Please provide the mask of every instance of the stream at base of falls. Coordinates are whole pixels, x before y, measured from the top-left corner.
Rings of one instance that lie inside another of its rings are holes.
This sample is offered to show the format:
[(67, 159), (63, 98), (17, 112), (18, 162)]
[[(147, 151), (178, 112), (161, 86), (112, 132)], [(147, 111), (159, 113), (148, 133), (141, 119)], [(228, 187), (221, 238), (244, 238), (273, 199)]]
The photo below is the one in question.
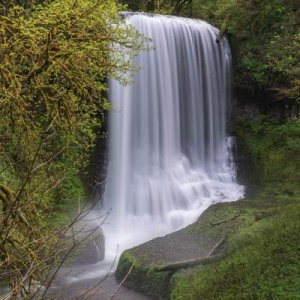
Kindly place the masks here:
[[(109, 300), (115, 292), (114, 300), (149, 300), (153, 299), (149, 297), (130, 289), (128, 289), (122, 286), (120, 288), (113, 274), (111, 274), (104, 278), (99, 278), (82, 280), (73, 283), (67, 282), (63, 283), (63, 279), (60, 284), (53, 288), (51, 290), (48, 294), (49, 300), (53, 294), (56, 300), (72, 300), (77, 299), (100, 300)], [(100, 265), (91, 265), (81, 266), (79, 271), (77, 268), (72, 268), (73, 272), (76, 271), (79, 275), (83, 271), (89, 272), (96, 268), (103, 268), (103, 265), (99, 264)], [(69, 277), (68, 273), (64, 276)]]
[(110, 300), (111, 296), (115, 293), (114, 300), (149, 300), (150, 298), (135, 291), (131, 290), (119, 285), (116, 281), (114, 274), (119, 255), (118, 246), (115, 246), (113, 259), (105, 257), (105, 259), (99, 261), (99, 257), (103, 256), (104, 248), (97, 242), (104, 243), (104, 237), (101, 229), (101, 225), (105, 219), (100, 209), (87, 209), (81, 213), (83, 217), (76, 223), (70, 231), (70, 235), (78, 241), (78, 246), (70, 254), (56, 276), (47, 293), (47, 299), (68, 300), (78, 299), (99, 300)]

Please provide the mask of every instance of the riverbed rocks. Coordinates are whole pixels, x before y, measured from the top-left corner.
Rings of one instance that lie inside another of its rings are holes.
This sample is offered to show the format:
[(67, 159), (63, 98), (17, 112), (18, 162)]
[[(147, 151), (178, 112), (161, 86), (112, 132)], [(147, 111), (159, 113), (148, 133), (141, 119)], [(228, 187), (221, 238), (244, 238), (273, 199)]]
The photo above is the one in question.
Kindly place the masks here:
[(93, 228), (76, 239), (76, 243), (78, 243), (77, 252), (79, 253), (74, 258), (74, 263), (79, 264), (93, 264), (103, 260), (105, 253), (105, 241), (103, 233), (101, 227), (95, 227)]

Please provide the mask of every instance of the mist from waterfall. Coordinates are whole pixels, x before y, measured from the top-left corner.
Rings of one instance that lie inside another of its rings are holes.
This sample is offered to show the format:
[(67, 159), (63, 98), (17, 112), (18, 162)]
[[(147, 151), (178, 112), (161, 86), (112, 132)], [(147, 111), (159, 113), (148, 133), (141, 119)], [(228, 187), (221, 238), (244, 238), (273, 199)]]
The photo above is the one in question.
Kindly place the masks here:
[(134, 26), (139, 32), (152, 39), (156, 49), (142, 52), (136, 59), (135, 64), (141, 68), (134, 78), (134, 83), (124, 87), (114, 80), (110, 82), (110, 100), (113, 106), (109, 119), (109, 163), (104, 197), (103, 210), (111, 209), (111, 213), (103, 228), (105, 233), (107, 257), (116, 255), (116, 244), (120, 245), (119, 251), (155, 237), (177, 230), (195, 221), (204, 210), (215, 202), (234, 201), (243, 197), (243, 187), (237, 184), (232, 152), (233, 139), (227, 136), (226, 132), (231, 85), (231, 62), (230, 49), (225, 38), (218, 45), (215, 41), (218, 30), (205, 22), (174, 17), (139, 14), (128, 14), (125, 21)]

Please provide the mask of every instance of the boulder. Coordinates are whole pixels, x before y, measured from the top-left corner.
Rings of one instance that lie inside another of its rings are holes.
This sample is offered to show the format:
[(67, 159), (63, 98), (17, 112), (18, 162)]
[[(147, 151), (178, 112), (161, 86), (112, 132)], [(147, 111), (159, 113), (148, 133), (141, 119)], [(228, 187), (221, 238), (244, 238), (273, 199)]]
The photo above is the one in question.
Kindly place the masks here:
[(76, 246), (68, 258), (66, 264), (78, 265), (93, 264), (98, 262), (104, 260), (105, 254), (105, 238), (102, 230), (101, 225), (100, 219), (97, 218), (96, 212), (92, 211), (83, 219), (75, 223), (72, 227), (67, 233), (67, 236), (71, 238)]

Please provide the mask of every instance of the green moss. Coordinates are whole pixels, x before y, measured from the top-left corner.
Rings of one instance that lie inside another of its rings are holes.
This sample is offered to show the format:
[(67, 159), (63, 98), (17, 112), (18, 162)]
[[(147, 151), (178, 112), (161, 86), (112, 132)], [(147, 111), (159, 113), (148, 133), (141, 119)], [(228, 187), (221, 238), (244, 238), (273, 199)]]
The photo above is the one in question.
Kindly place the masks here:
[(116, 273), (116, 276), (119, 281), (125, 277), (133, 264), (133, 267), (126, 280), (125, 285), (130, 288), (132, 288), (145, 293), (148, 295), (153, 296), (159, 299), (167, 299), (170, 292), (169, 288), (169, 284), (171, 276), (171, 272), (158, 272), (154, 269), (157, 265), (149, 263), (149, 259), (146, 257), (141, 257), (135, 254), (133, 250), (126, 250), (122, 255), (119, 261), (118, 266)]
[(55, 163), (55, 167), (64, 170), (64, 177), (60, 184), (53, 192), (51, 196), (52, 207), (51, 218), (51, 223), (58, 227), (62, 226), (70, 222), (73, 217), (77, 214), (84, 205), (86, 198), (85, 188), (80, 175), (76, 167), (72, 166), (68, 161), (61, 160), (56, 162)]
[(242, 230), (230, 239), (230, 245), (232, 253), (225, 259), (218, 264), (209, 266), (196, 271), (190, 275), (184, 276), (178, 276), (174, 280), (174, 288), (172, 292), (172, 298), (177, 300), (182, 299), (251, 299), (299, 299), (300, 291), (300, 256), (297, 241), (299, 241), (300, 223), (298, 222), (300, 215), (300, 206), (282, 211), (278, 216), (273, 217), (272, 220), (262, 220)]
[(245, 144), (253, 159), (256, 163), (256, 167), (259, 175), (260, 183), (263, 187), (263, 193), (271, 190), (277, 194), (287, 194), (294, 197), (300, 194), (300, 189), (299, 185), (300, 179), (300, 120), (298, 120), (284, 124), (279, 124), (271, 119), (266, 117), (261, 117), (252, 121), (245, 121), (235, 124), (235, 132)]

